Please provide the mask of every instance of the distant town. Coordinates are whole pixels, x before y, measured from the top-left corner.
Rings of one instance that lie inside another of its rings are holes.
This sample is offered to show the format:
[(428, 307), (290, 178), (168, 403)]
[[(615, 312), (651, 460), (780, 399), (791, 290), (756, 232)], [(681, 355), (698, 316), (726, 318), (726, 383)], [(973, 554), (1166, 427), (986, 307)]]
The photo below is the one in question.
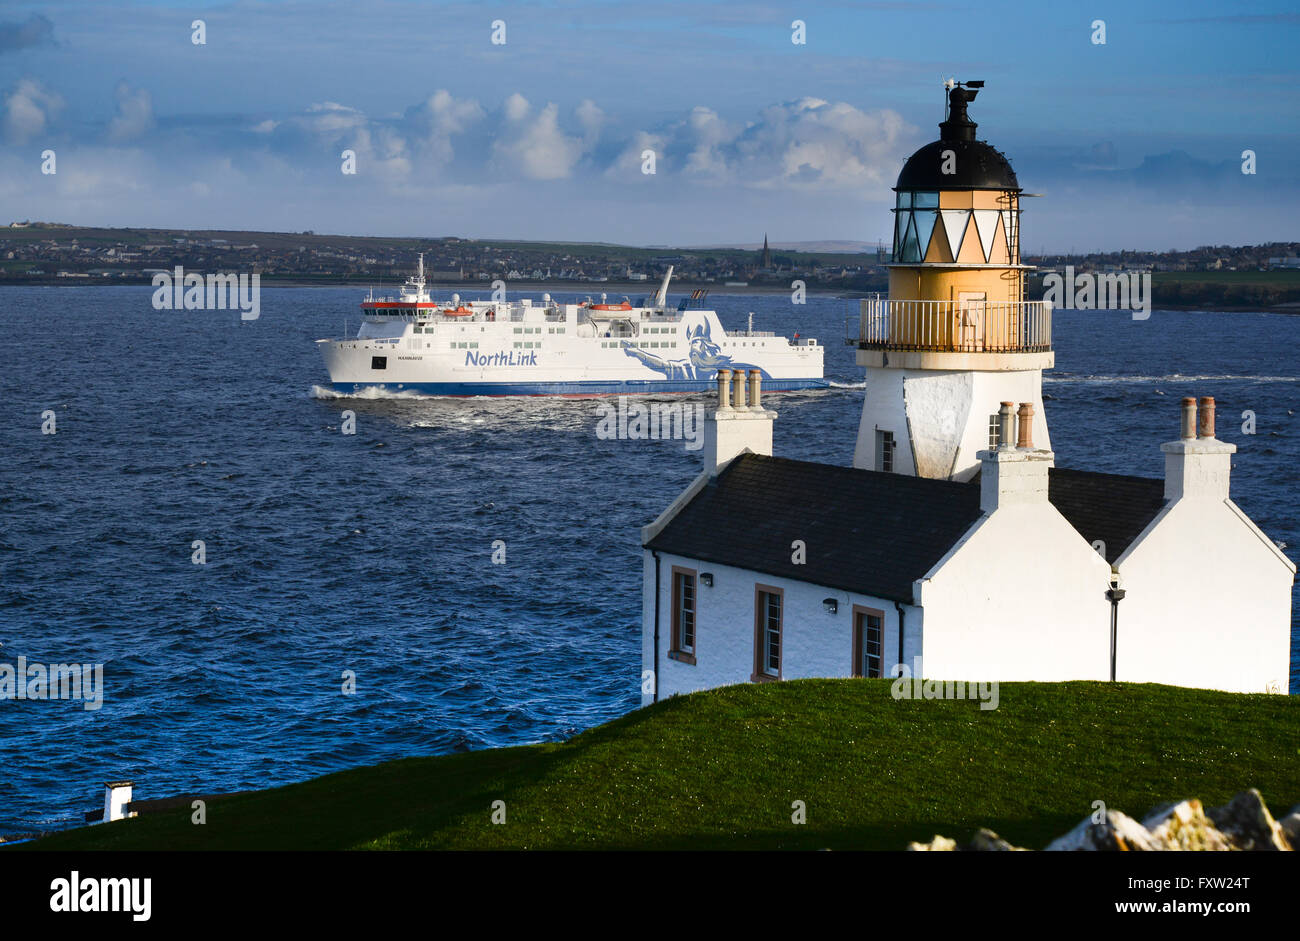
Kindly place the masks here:
[[(789, 291), (798, 280), (811, 292), (851, 295), (887, 290), (890, 251), (883, 245), (856, 251), (813, 251), (771, 246), (765, 237), (762, 247), (665, 249), (613, 245), (486, 240), (451, 237), (387, 238), (288, 233), (81, 227), (56, 223), (21, 221), (0, 229), (0, 285), (39, 284), (148, 284), (158, 271), (259, 272), (264, 284), (381, 285), (404, 281), (423, 251), (429, 281), (436, 286), (487, 289), (494, 281), (553, 287), (561, 291), (638, 291), (643, 282), (657, 282), (671, 264), (677, 285), (728, 290)], [(1027, 255), (1024, 262), (1039, 268), (1029, 288), (1032, 295), (1044, 275), (1071, 267), (1077, 272), (1152, 271), (1156, 304), (1169, 307), (1260, 308), (1300, 309), (1300, 241), (1247, 246), (1205, 246), (1187, 251)]]

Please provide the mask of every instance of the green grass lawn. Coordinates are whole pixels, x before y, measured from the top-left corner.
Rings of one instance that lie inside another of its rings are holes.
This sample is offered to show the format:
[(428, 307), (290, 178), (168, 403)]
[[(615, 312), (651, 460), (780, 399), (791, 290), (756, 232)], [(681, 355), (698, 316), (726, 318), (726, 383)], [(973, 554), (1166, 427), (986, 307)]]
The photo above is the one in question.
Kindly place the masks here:
[[(805, 680), (724, 688), (664, 701), (563, 742), (397, 761), (211, 802), (205, 826), (192, 825), (188, 809), (64, 832), (12, 851), (86, 849), (710, 849), (820, 848), (897, 850), (938, 833), (962, 840), (986, 825), (1017, 844), (1038, 849), (1088, 815), (1094, 800), (1137, 817), (1163, 801), (1196, 796), (1212, 806), (1253, 785), (1278, 816), (1300, 800), (1300, 701), (1296, 697), (1231, 694), (1153, 685), (1086, 683), (1001, 685), (999, 709), (981, 712), (978, 701), (894, 701), (888, 680)], [(807, 824), (791, 823), (795, 800), (806, 803)], [(491, 823), (491, 804), (506, 803), (506, 823)]]

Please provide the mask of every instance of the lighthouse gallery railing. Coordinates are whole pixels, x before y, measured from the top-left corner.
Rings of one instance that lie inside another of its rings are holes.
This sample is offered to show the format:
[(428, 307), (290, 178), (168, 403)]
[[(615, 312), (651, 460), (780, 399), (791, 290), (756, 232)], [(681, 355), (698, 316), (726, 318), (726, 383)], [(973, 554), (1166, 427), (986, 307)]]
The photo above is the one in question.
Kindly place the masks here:
[(879, 297), (861, 300), (859, 348), (906, 351), (982, 352), (1051, 352), (1051, 303), (1042, 301), (1000, 302), (977, 300), (940, 301), (891, 300)]

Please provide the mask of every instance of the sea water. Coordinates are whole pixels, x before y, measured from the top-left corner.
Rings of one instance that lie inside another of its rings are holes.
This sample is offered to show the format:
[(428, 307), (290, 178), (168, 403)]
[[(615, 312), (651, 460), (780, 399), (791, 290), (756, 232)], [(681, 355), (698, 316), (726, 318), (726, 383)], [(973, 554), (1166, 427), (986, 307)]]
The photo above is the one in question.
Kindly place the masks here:
[[(0, 701), (0, 834), (80, 823), (83, 811), (102, 806), (101, 782), (130, 779), (139, 798), (265, 787), (393, 758), (563, 738), (629, 711), (639, 704), (641, 581), (640, 531), (699, 473), (701, 454), (679, 441), (598, 436), (599, 399), (434, 399), (410, 394), (333, 395), (313, 340), (356, 329), (360, 291), (264, 287), (259, 319), (241, 322), (236, 311), (154, 311), (149, 287), (0, 288), (0, 423), (0, 661), (103, 665), (103, 707), (68, 701)], [(1045, 376), (1045, 406), (1059, 466), (1162, 477), (1161, 443), (1177, 436), (1181, 395), (1215, 395), (1220, 437), (1235, 444), (1232, 497), (1294, 561), (1300, 549), (1296, 502), (1300, 489), (1300, 317), (1275, 314), (1163, 312), (1137, 322), (1126, 312), (1056, 312), (1057, 367)], [(863, 396), (862, 374), (842, 337), (857, 302), (815, 295), (796, 307), (787, 295), (710, 297), (727, 329), (742, 330), (752, 310), (758, 329), (818, 338), (826, 347), (827, 390), (768, 395), (778, 456), (850, 464)], [(355, 414), (355, 435), (341, 434), (345, 409)], [(1255, 435), (1243, 434), (1246, 411), (1255, 415)], [(1291, 692), (1300, 675), (1293, 641)], [(57, 433), (41, 434), (51, 410)]]

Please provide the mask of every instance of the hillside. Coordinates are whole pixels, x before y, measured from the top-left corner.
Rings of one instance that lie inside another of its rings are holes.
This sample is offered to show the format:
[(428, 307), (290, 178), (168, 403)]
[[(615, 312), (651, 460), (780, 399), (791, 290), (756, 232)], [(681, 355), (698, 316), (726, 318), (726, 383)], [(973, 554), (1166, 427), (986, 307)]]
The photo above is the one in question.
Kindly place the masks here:
[[(1160, 802), (1195, 795), (1211, 806), (1252, 785), (1279, 811), (1300, 801), (1300, 701), (1289, 696), (1241, 695), (1150, 685), (1087, 683), (1001, 685), (999, 709), (981, 712), (976, 701), (894, 701), (888, 680), (808, 680), (731, 687), (670, 699), (563, 742), (397, 761), (211, 802), (204, 827), (191, 824), (188, 809), (61, 833), (12, 851), (83, 849), (467, 849), (491, 848), (700, 849), (816, 848), (897, 850), (938, 833), (965, 839), (979, 826), (988, 826), (1019, 846), (1041, 847), (1088, 815), (1096, 799), (1136, 817)], [(807, 824), (791, 823), (791, 804), (798, 799), (807, 805)], [(506, 824), (491, 824), (491, 804), (506, 801)], [(145, 782), (137, 782), (137, 797), (156, 797)]]

